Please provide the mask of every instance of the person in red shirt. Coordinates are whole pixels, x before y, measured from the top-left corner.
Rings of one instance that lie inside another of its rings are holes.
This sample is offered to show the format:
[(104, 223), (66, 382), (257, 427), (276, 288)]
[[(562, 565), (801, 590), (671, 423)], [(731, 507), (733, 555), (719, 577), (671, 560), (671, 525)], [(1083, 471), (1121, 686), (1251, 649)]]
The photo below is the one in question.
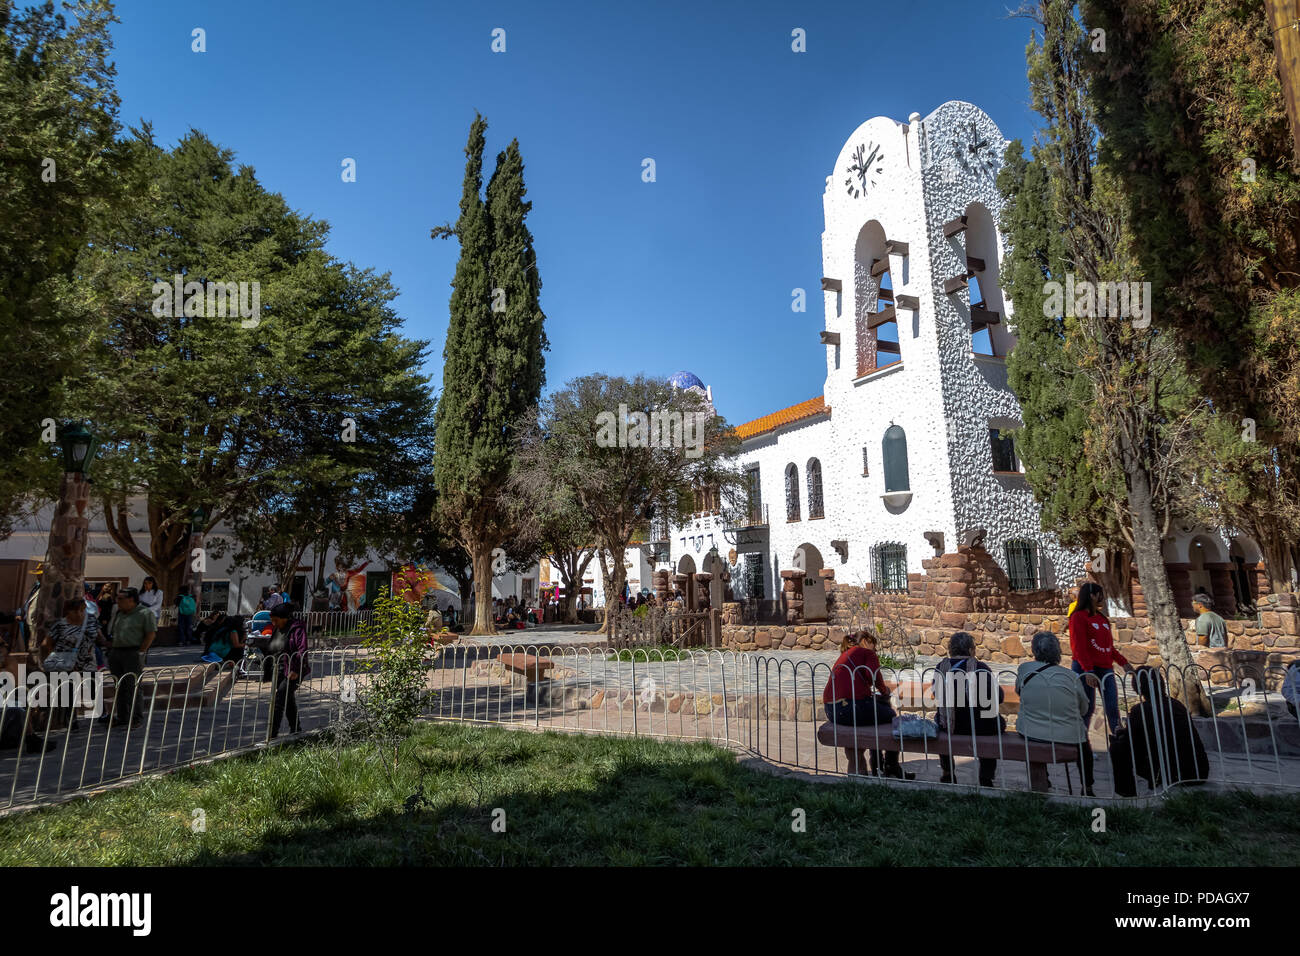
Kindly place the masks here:
[[(832, 667), (830, 677), (823, 691), (823, 701), (827, 717), (832, 723), (857, 727), (881, 725), (874, 733), (885, 735), (893, 734), (891, 725), (895, 715), (876, 651), (877, 642), (874, 634), (866, 630), (846, 635), (841, 644), (841, 653)], [(882, 775), (904, 779), (899, 752), (886, 750)], [(850, 773), (860, 773), (867, 763), (865, 750), (846, 746), (845, 751)], [(870, 750), (869, 772), (876, 776), (881, 764), (879, 750)]]
[(1077, 605), (1069, 617), (1068, 629), (1072, 661), (1072, 670), (1083, 677), (1089, 706), (1083, 718), (1086, 727), (1095, 711), (1095, 690), (1100, 686), (1103, 692), (1104, 710), (1111, 736), (1119, 729), (1119, 713), (1117, 684), (1113, 670), (1116, 663), (1122, 665), (1127, 675), (1135, 670), (1128, 660), (1115, 648), (1109, 621), (1100, 610), (1104, 607), (1103, 589), (1097, 583), (1085, 582), (1080, 588)]

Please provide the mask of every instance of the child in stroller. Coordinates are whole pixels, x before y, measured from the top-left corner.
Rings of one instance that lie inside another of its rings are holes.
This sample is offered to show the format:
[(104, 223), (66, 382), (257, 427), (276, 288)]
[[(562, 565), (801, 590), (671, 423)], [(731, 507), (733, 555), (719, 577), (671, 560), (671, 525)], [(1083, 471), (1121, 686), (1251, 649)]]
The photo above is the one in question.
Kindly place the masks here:
[(255, 613), (248, 623), (243, 658), (240, 662), (238, 669), (241, 676), (265, 680), (270, 679), (274, 664), (267, 652), (267, 647), (273, 631), (270, 611), (262, 610)]

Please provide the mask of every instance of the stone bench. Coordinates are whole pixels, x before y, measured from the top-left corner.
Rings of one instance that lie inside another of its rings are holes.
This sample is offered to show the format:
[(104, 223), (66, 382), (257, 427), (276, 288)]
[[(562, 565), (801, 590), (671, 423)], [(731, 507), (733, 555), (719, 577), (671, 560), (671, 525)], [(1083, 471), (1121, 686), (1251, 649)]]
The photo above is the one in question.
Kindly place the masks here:
[(526, 682), (526, 692), (534, 698), (535, 702), (541, 703), (540, 693), (545, 684), (540, 684), (551, 676), (549, 672), (555, 667), (555, 662), (549, 659), (523, 653), (510, 653), (500, 655), (495, 661), (510, 672), (523, 676)]

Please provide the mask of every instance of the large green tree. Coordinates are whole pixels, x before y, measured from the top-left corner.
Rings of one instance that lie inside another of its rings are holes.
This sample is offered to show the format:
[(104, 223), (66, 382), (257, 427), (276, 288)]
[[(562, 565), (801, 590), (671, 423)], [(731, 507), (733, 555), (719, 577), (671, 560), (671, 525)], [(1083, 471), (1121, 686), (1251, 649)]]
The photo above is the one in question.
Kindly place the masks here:
[[(299, 510), (313, 508), (312, 490), (325, 496), (317, 504), (333, 520), (351, 513), (338, 502), (356, 502), (355, 489), (379, 480), (386, 458), (411, 453), (428, 418), (430, 397), (419, 368), (424, 344), (401, 337), (389, 279), (335, 261), (324, 251), (328, 225), (293, 212), (281, 196), (264, 190), (251, 167), (232, 168), (232, 154), (193, 131), (171, 152), (156, 146), (147, 128), (126, 144), (128, 204), (99, 221), (81, 263), (80, 293), (99, 321), (93, 357), (69, 391), (68, 408), (93, 421), (105, 441), (95, 484), (113, 539), (170, 594), (178, 588), (189, 552), (188, 515), (199, 504), (208, 509), (208, 530), (224, 519), (256, 536), (249, 514), (266, 507), (275, 515), (289, 501)], [(248, 282), (249, 296), (233, 296), (244, 311), (217, 302), (210, 284)], [(148, 541), (138, 542), (132, 524), (143, 517)], [(177, 276), (181, 277), (182, 308), (169, 295)]]
[(514, 429), (520, 418), (536, 405), (544, 384), (545, 318), (539, 303), (540, 283), (532, 238), (524, 221), (532, 204), (525, 201), (524, 169), (516, 140), (500, 153), (484, 199), (481, 193), (486, 121), (477, 115), (470, 128), (459, 218), (455, 225), (433, 229), (433, 237), (457, 237), (461, 251), (454, 278), (444, 359), (443, 390), (437, 409), (435, 470), (440, 518), (470, 556), (475, 590), (474, 633), (492, 633), (491, 592), (494, 552), (510, 534), (510, 507), (504, 496), (516, 443)]
[[(1041, 291), (1056, 302), (1034, 301), (1032, 268), (1012, 266), (1007, 272), (1021, 288), (1012, 290), (1048, 316), (1058, 313), (1062, 357), (1091, 387), (1083, 390), (1091, 404), (1087, 423), (1075, 419), (1079, 454), (1087, 457), (1095, 475), (1084, 491), (1096, 492), (1098, 505), (1123, 487), (1122, 508), (1098, 509), (1096, 521), (1106, 530), (1118, 530), (1131, 548), (1162, 660), (1171, 668), (1171, 690), (1196, 713), (1206, 706), (1195, 672), (1163, 560), (1163, 541), (1175, 519), (1189, 513), (1197, 491), (1188, 483), (1186, 462), (1204, 427), (1204, 409), (1189, 386), (1173, 336), (1150, 324), (1139, 304), (1119, 314), (1084, 294), (1070, 301), (1066, 277), (1086, 291), (1114, 282), (1133, 283), (1145, 279), (1134, 253), (1133, 227), (1112, 172), (1098, 163), (1096, 117), (1081, 60), (1091, 54), (1090, 38), (1070, 0), (1040, 0), (1033, 14), (1042, 33), (1028, 45), (1028, 75), (1034, 109), (1044, 118), (1033, 157), (1042, 174), (1023, 171), (1021, 182), (1035, 187), (1036, 199), (1048, 203), (1050, 216), (1028, 216), (1025, 236), (1007, 231), (1014, 256), (1037, 260), (1051, 279), (1039, 280)], [(1053, 218), (1058, 224), (1059, 240), (1041, 227)], [(1060, 403), (1059, 395), (1049, 392), (1046, 401)], [(1032, 409), (1037, 396), (1026, 397)]]
[(60, 418), (64, 375), (85, 357), (88, 323), (67, 295), (78, 253), (84, 245), (91, 216), (114, 197), (118, 100), (115, 90), (109, 27), (116, 19), (108, 0), (87, 0), (69, 8), (70, 18), (56, 12), (52, 1), (19, 12), (11, 0), (0, 0), (0, 352), (5, 358), (5, 384), (0, 390), (0, 538), (7, 535), (24, 498), (49, 499), (57, 487), (57, 474), (42, 438), (45, 418)]
[(1249, 532), (1263, 549), (1274, 589), (1290, 588), (1290, 570), (1300, 538), (1300, 165), (1294, 156), (1270, 23), (1261, 0), (1088, 0), (1082, 5), (1090, 27), (1106, 31), (1106, 50), (1084, 60), (1098, 111), (1102, 159), (1122, 182), (1129, 217), (1143, 226), (1135, 235), (1134, 251), (1155, 289), (1155, 322), (1183, 345), (1191, 370), (1215, 407), (1217, 440), (1207, 444), (1200, 477), (1223, 522)]
[[(526, 421), (519, 429), (522, 438), (513, 482), (534, 498), (557, 486), (590, 519), (597, 549), (610, 557), (609, 565), (601, 558), (607, 602), (617, 601), (626, 580), (624, 554), (652, 517), (679, 526), (693, 512), (698, 490), (709, 489), (730, 516), (740, 513), (747, 485), (734, 459), (740, 442), (722, 417), (712, 414), (701, 395), (643, 375), (631, 379), (596, 374), (577, 378), (544, 400), (536, 424)], [(691, 431), (662, 427), (666, 417), (680, 424), (693, 417)]]

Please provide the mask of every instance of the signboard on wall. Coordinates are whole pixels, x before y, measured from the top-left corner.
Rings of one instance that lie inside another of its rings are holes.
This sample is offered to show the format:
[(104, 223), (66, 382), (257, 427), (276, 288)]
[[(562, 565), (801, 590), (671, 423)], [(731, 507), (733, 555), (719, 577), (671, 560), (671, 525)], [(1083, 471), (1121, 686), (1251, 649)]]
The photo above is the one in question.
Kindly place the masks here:
[(766, 534), (763, 530), (749, 529), (736, 531), (736, 545), (735, 550), (738, 554), (761, 553), (766, 550)]

